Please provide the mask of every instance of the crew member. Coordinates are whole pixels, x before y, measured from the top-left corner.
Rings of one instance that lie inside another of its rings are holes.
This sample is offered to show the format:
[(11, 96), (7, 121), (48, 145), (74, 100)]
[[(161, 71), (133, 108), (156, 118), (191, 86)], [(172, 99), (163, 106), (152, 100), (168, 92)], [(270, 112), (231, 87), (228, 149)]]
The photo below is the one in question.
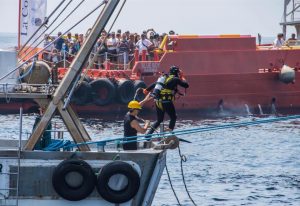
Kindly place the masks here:
[[(150, 124), (150, 120), (146, 120), (145, 123), (144, 127), (141, 126), (138, 121), (139, 119), (137, 116), (142, 108), (143, 103), (148, 100), (149, 94), (142, 102), (134, 101), (129, 102), (128, 106), (129, 112), (125, 115), (124, 122), (124, 141), (133, 141), (133, 142), (124, 143), (123, 145), (123, 149), (126, 150), (136, 150), (137, 148), (137, 142), (134, 140), (138, 140), (137, 139), (136, 137), (138, 132), (144, 134), (145, 134)], [(129, 137), (134, 137), (132, 138), (127, 138)]]
[[(175, 94), (178, 92), (177, 87), (178, 85), (184, 88), (188, 88), (190, 86), (189, 85), (183, 76), (181, 71), (180, 70), (177, 66), (172, 66), (170, 67), (169, 76), (168, 74), (163, 85), (163, 87), (159, 93), (155, 98), (155, 102), (157, 115), (157, 121), (152, 125), (150, 131), (149, 129), (148, 134), (152, 134), (164, 119), (164, 114), (166, 113), (168, 114), (170, 118), (169, 129), (171, 131), (174, 129), (177, 117), (175, 107), (173, 103), (175, 99)], [(146, 89), (144, 91), (145, 94), (149, 93), (149, 92), (155, 88), (156, 84), (157, 83), (154, 83)]]

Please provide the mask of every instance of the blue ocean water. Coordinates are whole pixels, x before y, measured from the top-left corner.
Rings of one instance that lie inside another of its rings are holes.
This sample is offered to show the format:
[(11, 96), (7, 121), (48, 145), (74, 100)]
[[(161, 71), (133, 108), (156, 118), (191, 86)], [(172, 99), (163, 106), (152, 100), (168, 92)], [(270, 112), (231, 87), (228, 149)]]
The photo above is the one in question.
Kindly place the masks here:
[(0, 33), (0, 49), (3, 48), (1, 49), (5, 48), (9, 48), (16, 47), (18, 43), (17, 40), (18, 42), (17, 38), (17, 34), (7, 33)]

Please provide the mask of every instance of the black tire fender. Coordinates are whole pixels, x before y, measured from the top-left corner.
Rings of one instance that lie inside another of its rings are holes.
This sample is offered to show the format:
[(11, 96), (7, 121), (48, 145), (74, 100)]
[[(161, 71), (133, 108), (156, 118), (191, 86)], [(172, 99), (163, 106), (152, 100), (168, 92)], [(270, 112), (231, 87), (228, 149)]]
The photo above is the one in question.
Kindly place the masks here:
[[(90, 165), (83, 160), (73, 159), (69, 159), (61, 162), (55, 169), (52, 176), (52, 184), (54, 189), (58, 195), (67, 200), (72, 201), (78, 201), (84, 199), (90, 195), (94, 189), (96, 180), (96, 177)], [(83, 179), (79, 184), (75, 186), (68, 183), (66, 179), (68, 175), (72, 173), (75, 173)]]
[(71, 100), (71, 101), (77, 105), (84, 105), (92, 101), (92, 89), (91, 85), (87, 82), (86, 81), (82, 81), (80, 85), (76, 88), (73, 96)]
[(117, 98), (119, 102), (123, 104), (127, 104), (133, 99), (134, 95), (134, 85), (132, 81), (127, 79), (122, 79), (117, 82)]
[[(119, 203), (123, 203), (128, 201), (132, 199), (137, 193), (139, 189), (140, 185), (140, 178), (138, 172), (128, 163), (120, 161), (116, 161), (109, 163), (102, 168), (101, 169), (98, 176), (96, 186), (98, 192), (101, 196), (101, 197), (109, 202), (118, 204)], [(127, 179), (129, 183), (122, 189), (117, 191), (110, 188), (109, 183), (111, 177), (118, 174), (124, 175)]]
[(90, 84), (93, 90), (93, 101), (96, 105), (101, 106), (107, 105), (107, 104), (111, 103), (115, 96), (116, 90), (114, 85), (109, 79), (105, 78), (100, 78), (90, 82)]

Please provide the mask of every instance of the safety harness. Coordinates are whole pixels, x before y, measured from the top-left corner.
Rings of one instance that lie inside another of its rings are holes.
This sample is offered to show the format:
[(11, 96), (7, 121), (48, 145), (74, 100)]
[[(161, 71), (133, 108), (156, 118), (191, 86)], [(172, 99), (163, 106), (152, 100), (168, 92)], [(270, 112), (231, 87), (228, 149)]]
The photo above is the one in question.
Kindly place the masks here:
[(174, 79), (175, 76), (173, 75), (169, 75), (166, 79), (164, 83), (163, 88), (160, 92), (159, 98), (160, 99), (156, 100), (156, 104), (159, 109), (164, 110), (163, 107), (162, 103), (167, 102), (171, 102), (175, 100), (175, 91), (171, 89), (167, 89), (166, 86), (172, 79)]

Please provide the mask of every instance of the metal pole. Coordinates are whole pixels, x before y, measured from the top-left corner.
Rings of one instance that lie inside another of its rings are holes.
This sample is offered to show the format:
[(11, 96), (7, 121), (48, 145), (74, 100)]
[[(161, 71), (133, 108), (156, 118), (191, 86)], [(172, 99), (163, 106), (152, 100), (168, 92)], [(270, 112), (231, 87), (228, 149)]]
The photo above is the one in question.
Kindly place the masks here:
[(284, 10), (283, 19), (284, 17), (283, 22), (284, 20), (283, 27), (283, 31), (284, 39), (286, 39), (286, 30), (287, 24), (286, 26), (287, 18), (286, 20), (287, 16), (287, 8), (289, 1), (290, 0), (284, 0)]
[[(66, 68), (66, 51), (65, 51), (65, 48), (63, 52), (63, 58), (64, 58), (64, 68)], [(66, 48), (66, 47), (65, 47)]]
[(22, 125), (23, 113), (23, 109), (21, 106), (20, 111), (20, 118), (19, 135), (18, 152), (18, 165), (17, 180), (17, 184), (16, 199), (17, 197), (16, 201), (16, 205), (18, 206), (19, 192), (19, 183), (20, 177), (19, 179), (20, 175), (20, 161), (21, 155), (22, 133)]
[(22, 5), (20, 4), (22, 4), (21, 0), (19, 0), (19, 10), (18, 25), (18, 51), (20, 49), (21, 41), (20, 37), (21, 33), (21, 9)]

